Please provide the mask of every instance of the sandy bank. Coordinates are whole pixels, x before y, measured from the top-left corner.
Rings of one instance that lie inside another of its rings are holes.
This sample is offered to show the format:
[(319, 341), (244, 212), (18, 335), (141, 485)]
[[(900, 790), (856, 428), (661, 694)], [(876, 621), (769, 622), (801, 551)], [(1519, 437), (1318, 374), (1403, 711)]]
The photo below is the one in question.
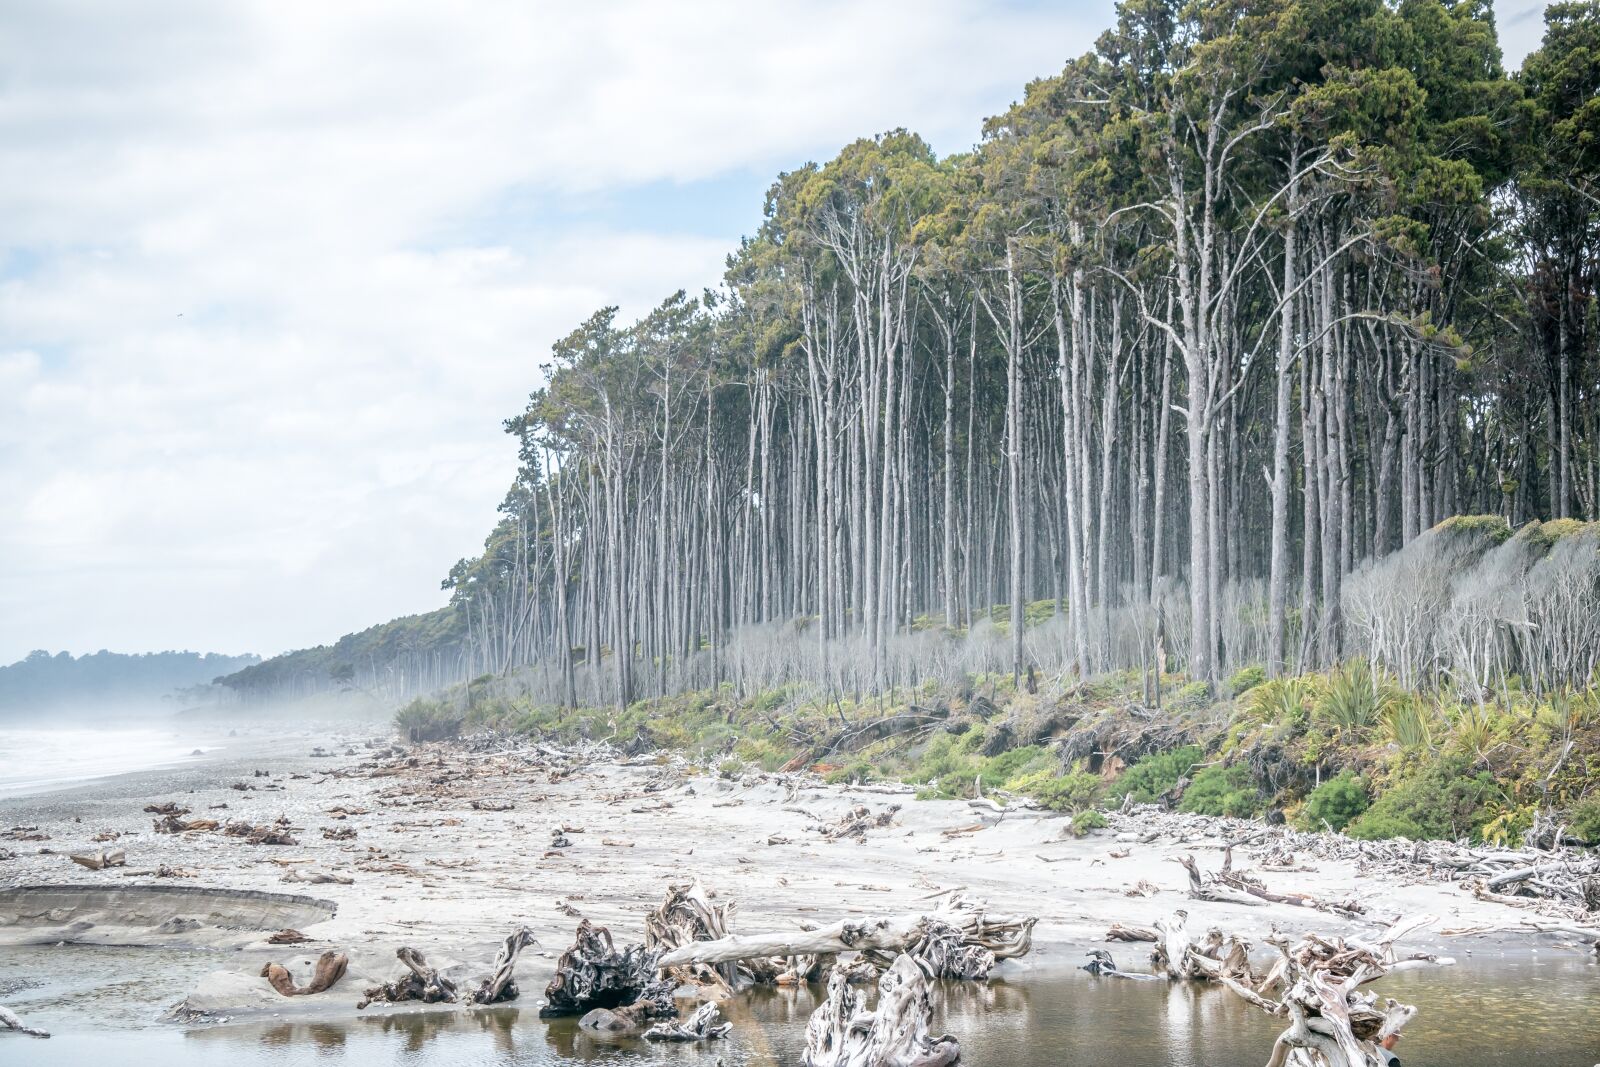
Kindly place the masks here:
[[(536, 1000), (581, 916), (610, 927), (620, 942), (641, 938), (644, 913), (660, 901), (666, 885), (696, 880), (739, 905), (738, 929), (746, 932), (926, 910), (939, 894), (958, 889), (1000, 911), (1038, 916), (1033, 953), (996, 971), (1014, 977), (1041, 969), (1077, 966), (1113, 923), (1146, 927), (1178, 906), (1189, 910), (1191, 927), (1215, 925), (1257, 940), (1272, 929), (1368, 935), (1399, 915), (1432, 914), (1439, 921), (1405, 948), (1453, 956), (1509, 945), (1586, 951), (1570, 933), (1540, 933), (1528, 925), (1571, 926), (1474, 897), (1457, 885), (1310, 855), (1255, 872), (1272, 890), (1361, 903), (1358, 919), (1282, 904), (1253, 906), (1190, 899), (1180, 856), (1193, 855), (1204, 870), (1218, 868), (1227, 845), (1251, 835), (1248, 823), (1114, 815), (1113, 829), (1074, 839), (1060, 816), (826, 785), (808, 776), (714, 777), (670, 760), (588, 761), (529, 746), (502, 753), (430, 745), (395, 758), (373, 759), (389, 742), (331, 735), (223, 764), (129, 777), (64, 793), (0, 803), (0, 887), (174, 885), (309, 896), (332, 904), (334, 914), (296, 927), (315, 941), (289, 948), (265, 943), (277, 919), (230, 924), (199, 913), (200, 925), (170, 930), (118, 919), (109, 909), (56, 922), (0, 913), (0, 945), (52, 939), (237, 948), (228, 968), (200, 983), (186, 1007), (210, 1017), (234, 1019), (254, 1013), (333, 1014), (352, 1012), (364, 987), (397, 974), (395, 948), (411, 944), (454, 977), (481, 977), (506, 931), (527, 924), (541, 940), (518, 969), (526, 1005)], [(187, 817), (286, 825), (295, 845), (253, 845), (220, 831), (156, 834), (143, 806), (171, 801), (191, 809)], [(266, 960), (283, 962), (302, 980), (326, 948), (350, 955), (350, 974), (327, 994), (285, 999), (258, 976)], [(860, 804), (876, 816), (899, 804), (884, 826), (833, 841), (820, 832)], [(110, 837), (127, 852), (127, 868), (92, 872), (73, 866), (65, 853), (103, 847)], [(350, 884), (285, 883), (293, 871), (326, 872)], [(1233, 853), (1236, 868), (1259, 865), (1258, 849), (1243, 843)], [(1127, 965), (1143, 964), (1144, 945), (1111, 946)], [(164, 865), (190, 877), (126, 877), (126, 870), (155, 871)], [(313, 744), (340, 754), (313, 759)], [(556, 830), (569, 844), (550, 848)]]

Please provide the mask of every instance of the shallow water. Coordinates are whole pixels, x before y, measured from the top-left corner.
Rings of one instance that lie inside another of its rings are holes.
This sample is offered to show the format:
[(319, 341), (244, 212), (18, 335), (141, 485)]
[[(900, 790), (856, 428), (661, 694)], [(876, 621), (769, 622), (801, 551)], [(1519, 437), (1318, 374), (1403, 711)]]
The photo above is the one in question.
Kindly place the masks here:
[[(576, 1062), (619, 1065), (692, 1064), (762, 1067), (796, 1064), (818, 990), (760, 990), (727, 1005), (735, 1030), (728, 1040), (704, 1047), (604, 1041), (578, 1030), (573, 1020), (540, 1021), (533, 1007), (469, 1013), (374, 1015), (346, 1021), (267, 1021), (201, 1028), (156, 1023), (159, 1008), (176, 1000), (199, 975), (229, 962), (212, 955), (67, 947), (0, 951), (0, 996), (27, 1019), (57, 1032), (49, 1042), (0, 1037), (0, 1064), (142, 1067), (224, 1064), (294, 1067), (343, 1062), (366, 1064), (458, 1064), (474, 1067), (539, 1067)], [(936, 1027), (960, 1038), (964, 1064), (1014, 1067), (1115, 1064), (1119, 1067), (1231, 1067), (1264, 1063), (1279, 1025), (1225, 990), (1056, 974), (975, 984), (950, 982), (938, 990)], [(1493, 960), (1394, 976), (1375, 987), (1421, 1009), (1400, 1050), (1406, 1067), (1590, 1067), (1600, 1060), (1600, 964), (1568, 954), (1548, 959)], [(137, 961), (137, 973), (162, 975), (154, 985), (135, 990), (123, 977)]]

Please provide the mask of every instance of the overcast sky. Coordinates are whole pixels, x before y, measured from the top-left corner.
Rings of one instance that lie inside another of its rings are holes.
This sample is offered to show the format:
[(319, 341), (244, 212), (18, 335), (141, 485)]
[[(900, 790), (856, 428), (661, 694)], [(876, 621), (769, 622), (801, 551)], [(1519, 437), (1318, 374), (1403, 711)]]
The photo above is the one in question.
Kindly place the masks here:
[[(0, 32), (0, 664), (36, 648), (282, 652), (445, 602), (438, 583), (454, 560), (477, 552), (516, 465), (500, 420), (519, 411), (551, 342), (605, 303), (637, 315), (674, 290), (714, 284), (727, 251), (758, 223), (762, 194), (777, 171), (829, 156), (849, 139), (902, 125), (918, 130), (942, 153), (966, 149), (1030, 77), (1054, 72), (1111, 22), (1109, 0), (1037, 4), (928, 0), (768, 4), (756, 2), (474, 3), (7, 0)], [(1538, 42), (1542, 4), (1519, 4), (1501, 11), (1509, 62)]]

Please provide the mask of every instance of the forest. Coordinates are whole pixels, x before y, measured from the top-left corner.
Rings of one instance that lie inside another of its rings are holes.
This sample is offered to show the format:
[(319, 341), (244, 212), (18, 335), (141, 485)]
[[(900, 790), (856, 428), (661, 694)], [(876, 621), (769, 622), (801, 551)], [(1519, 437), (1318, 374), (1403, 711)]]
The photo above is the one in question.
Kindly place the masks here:
[(0, 715), (51, 710), (91, 711), (113, 709), (122, 710), (182, 707), (189, 696), (199, 702), (214, 680), (259, 663), (259, 656), (171, 651), (139, 654), (126, 654), (101, 651), (76, 657), (65, 651), (55, 654), (36, 649), (23, 659), (9, 665), (0, 665)]
[[(1490, 5), (1469, 0), (1129, 0), (1091, 51), (1029, 85), (970, 152), (941, 157), (906, 129), (857, 140), (830, 159), (779, 175), (718, 289), (674, 294), (634, 323), (602, 307), (551, 348), (526, 407), (505, 420), (521, 462), (482, 553), (449, 570), (451, 682), (490, 676), (528, 709), (616, 708), (727, 689), (744, 701), (783, 691), (789, 705), (892, 708), (910, 693), (1069, 694), (1093, 679), (1119, 678), (1139, 705), (1160, 708), (1174, 693), (1225, 701), (1271, 679), (1281, 707), (1314, 708), (1341, 671), (1366, 694), (1358, 727), (1404, 707), (1392, 736), (1437, 738), (1488, 707), (1546, 709), (1566, 747), (1591, 718), (1600, 658), (1600, 361), (1595, 293), (1600, 256), (1600, 4), (1551, 4), (1543, 43), (1514, 74), (1503, 68)], [(413, 646), (339, 671), (401, 699), (439, 684), (437, 653)]]

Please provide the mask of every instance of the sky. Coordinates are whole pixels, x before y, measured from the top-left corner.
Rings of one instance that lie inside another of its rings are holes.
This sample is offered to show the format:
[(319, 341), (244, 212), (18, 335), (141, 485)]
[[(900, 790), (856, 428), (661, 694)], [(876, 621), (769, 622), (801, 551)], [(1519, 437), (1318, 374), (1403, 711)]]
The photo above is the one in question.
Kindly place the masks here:
[[(456, 559), (477, 553), (517, 462), (500, 422), (521, 410), (551, 343), (604, 304), (636, 317), (674, 291), (716, 284), (727, 252), (758, 225), (763, 194), (777, 172), (831, 156), (849, 140), (904, 125), (945, 154), (972, 147), (984, 117), (1004, 110), (1030, 78), (1055, 72), (1112, 21), (1110, 0), (1033, 3), (926, 0), (499, 2), (8, 0), (0, 29), (0, 664), (34, 650), (281, 652), (445, 603), (438, 583)], [(1509, 63), (1538, 44), (1542, 3), (1503, 4), (1499, 21)]]

